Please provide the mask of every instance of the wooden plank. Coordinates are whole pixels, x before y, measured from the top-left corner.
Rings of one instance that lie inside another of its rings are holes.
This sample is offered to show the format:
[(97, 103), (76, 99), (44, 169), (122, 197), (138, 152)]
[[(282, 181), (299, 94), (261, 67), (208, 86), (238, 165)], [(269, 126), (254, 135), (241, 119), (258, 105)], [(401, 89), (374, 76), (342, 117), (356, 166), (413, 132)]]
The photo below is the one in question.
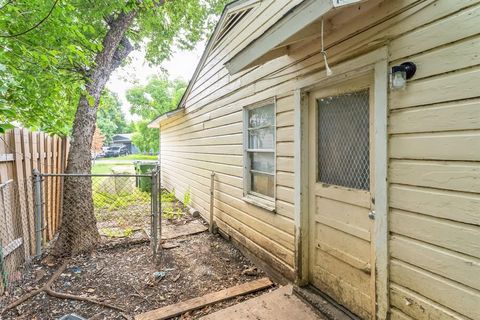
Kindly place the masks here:
[(389, 170), (389, 180), (393, 183), (435, 188), (466, 192), (473, 192), (480, 193), (480, 163), (476, 162), (444, 161), (430, 161), (408, 160), (391, 160)]
[(465, 285), (480, 291), (480, 277), (476, 277), (471, 275), (480, 275), (480, 264), (478, 259), (472, 257), (439, 247), (435, 246), (402, 236), (397, 235), (390, 238), (390, 253), (392, 257), (416, 266), (428, 271)]
[[(59, 184), (58, 177), (52, 177), (52, 227), (54, 235), (57, 231), (58, 225), (58, 204), (59, 196), (58, 191), (59, 193), (58, 186)], [(53, 159), (52, 164), (53, 173), (59, 173), (58, 160), (59, 156), (58, 143), (58, 136), (53, 136), (52, 139), (53, 146), (52, 149), (52, 155)]]
[(398, 234), (414, 239), (428, 243), (454, 251), (469, 255), (480, 259), (480, 242), (477, 240), (480, 239), (480, 228), (474, 226), (447, 220), (426, 216), (419, 214), (393, 209), (390, 214), (391, 218), (391, 233)]
[[(66, 169), (66, 165), (68, 156), (69, 141), (67, 137), (63, 137), (61, 141), (62, 145), (61, 164), (61, 168), (60, 166), (61, 173), (65, 173)], [(58, 219), (58, 226), (60, 227), (61, 223), (63, 208), (63, 198), (64, 182), (64, 178), (59, 178), (60, 182), (60, 196), (59, 200)]]
[(476, 194), (469, 194), (458, 192), (416, 187), (393, 185), (390, 189), (390, 206), (399, 209), (447, 219), (471, 224), (480, 225), (480, 217), (478, 209), (480, 206), (480, 195)]
[(18, 248), (23, 244), (23, 239), (21, 238), (17, 238), (5, 246), (3, 246), (2, 251), (3, 258), (7, 257), (10, 254)]
[(26, 199), (25, 197), (27, 211), (29, 231), (29, 236), (25, 237), (26, 241), (30, 241), (30, 245), (31, 255), (35, 255), (35, 233), (34, 216), (33, 193), (32, 161), (34, 161), (34, 157), (30, 150), (30, 132), (26, 129), (22, 129), (23, 152), (24, 156), (24, 171), (25, 181)]
[(5, 162), (11, 162), (15, 160), (15, 156), (16, 155), (8, 153), (10, 154), (0, 154), (0, 163)]
[[(394, 308), (393, 309), (397, 308), (410, 317), (407, 319), (411, 319), (426, 320), (467, 320), (467, 318), (439, 304), (403, 287), (396, 284), (391, 284), (390, 294), (391, 300), (391, 304)], [(391, 316), (391, 320), (396, 319)], [(402, 317), (397, 319), (403, 319)]]
[(221, 210), (215, 207), (214, 211), (216, 219), (222, 221), (227, 224), (231, 227), (237, 230), (241, 231), (243, 236), (249, 239), (257, 245), (264, 248), (268, 248), (270, 254), (271, 254), (289, 266), (293, 267), (294, 263), (293, 239), (289, 240), (292, 245), (289, 245), (289, 248), (285, 248), (277, 239), (273, 239), (265, 235), (258, 231), (259, 228), (261, 232), (262, 226), (256, 226), (255, 229), (234, 219), (231, 214), (227, 214), (228, 210), (223, 207)]
[[(407, 33), (398, 38), (390, 44), (391, 59), (394, 60), (420, 52), (426, 51), (439, 46), (478, 34), (478, 20), (480, 17), (480, 6), (477, 5), (454, 14), (450, 10), (450, 15), (444, 19), (426, 24), (422, 27)], [(463, 58), (459, 54), (455, 59)]]
[(337, 274), (333, 274), (326, 271), (321, 268), (321, 265), (317, 265), (315, 270), (311, 270), (311, 280), (314, 285), (321, 290), (328, 291), (330, 296), (337, 301), (341, 301), (350, 310), (359, 316), (363, 319), (372, 319), (371, 310), (365, 310), (362, 306), (370, 307), (372, 300), (369, 296), (359, 291), (357, 287), (352, 286)]
[(356, 189), (351, 189), (343, 187), (331, 185), (327, 188), (323, 187), (322, 183), (316, 183), (314, 187), (315, 195), (319, 196), (334, 200), (339, 201), (361, 207), (370, 209), (371, 205), (371, 196), (369, 191), (362, 190)]
[[(45, 173), (45, 138), (45, 133), (43, 132), (39, 132), (37, 141), (38, 145), (37, 147), (39, 152), (39, 161), (38, 159), (39, 165), (38, 169), (41, 173)], [(43, 226), (46, 226), (46, 206), (45, 208), (46, 200), (46, 180), (48, 179), (43, 179), (42, 186), (42, 198), (43, 202), (42, 206), (43, 216)], [(44, 228), (43, 233), (43, 241), (45, 245), (45, 243), (47, 239), (47, 228)]]
[(197, 309), (232, 298), (265, 289), (273, 285), (269, 278), (262, 278), (262, 279), (239, 285), (213, 293), (208, 294), (203, 296), (184, 301), (179, 303), (154, 310), (135, 316), (135, 320), (157, 320), (168, 319), (182, 314), (189, 311)]
[[(431, 50), (416, 56), (410, 57), (409, 60), (417, 65), (417, 70), (415, 74), (415, 78), (416, 80), (431, 76), (466, 68), (480, 64), (480, 55), (478, 55), (480, 48), (480, 36), (475, 38), (453, 43), (446, 46), (440, 47), (434, 50)], [(398, 60), (390, 62), (390, 66), (398, 65), (405, 61), (402, 60)]]
[(398, 159), (413, 159), (436, 160), (473, 161), (480, 161), (480, 135), (480, 131), (466, 131), (462, 132), (423, 133), (415, 134), (392, 135), (390, 139), (390, 157)]
[[(15, 169), (18, 193), (19, 195), (19, 204), (22, 232), (24, 239), (29, 239), (30, 231), (28, 225), (28, 209), (26, 205), (26, 195), (24, 183), (25, 183), (24, 175), (23, 170), (23, 163), (22, 159), (23, 155), (22, 150), (22, 140), (21, 129), (15, 128), (13, 132), (14, 136), (14, 150), (15, 156)], [(30, 257), (30, 240), (24, 240), (24, 256), (27, 261)]]
[(480, 100), (477, 99), (469, 101), (451, 102), (428, 106), (404, 109), (397, 110), (390, 113), (389, 134), (409, 133), (432, 132), (468, 130), (474, 130), (480, 128)]
[(391, 265), (391, 281), (404, 287), (406, 287), (415, 292), (452, 310), (472, 319), (480, 319), (480, 308), (478, 308), (480, 299), (480, 293), (476, 290), (414, 266), (392, 258)]
[(399, 310), (394, 308), (393, 307), (390, 313), (390, 320), (412, 320), (414, 319), (410, 317), (405, 314)]
[(32, 170), (37, 169), (38, 171), (39, 165), (39, 158), (42, 156), (39, 154), (38, 145), (38, 132), (31, 132), (30, 137), (30, 148), (32, 156), (31, 162), (32, 164)]
[[(46, 223), (45, 225), (47, 229), (47, 241), (53, 239), (53, 229), (51, 215), (52, 217), (52, 206), (51, 208), (52, 200), (52, 178), (47, 176), (44, 180), (45, 198), (45, 219)], [(45, 134), (45, 139), (44, 143), (45, 143), (46, 154), (45, 169), (44, 173), (52, 173), (52, 148), (51, 137)]]

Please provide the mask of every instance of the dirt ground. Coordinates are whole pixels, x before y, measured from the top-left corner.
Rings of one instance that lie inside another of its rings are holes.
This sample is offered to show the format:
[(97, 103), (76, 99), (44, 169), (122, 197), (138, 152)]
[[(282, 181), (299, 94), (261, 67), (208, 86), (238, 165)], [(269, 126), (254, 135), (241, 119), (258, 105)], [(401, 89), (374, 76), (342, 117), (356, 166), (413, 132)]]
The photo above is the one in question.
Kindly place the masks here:
[[(163, 250), (162, 261), (155, 263), (148, 243), (138, 244), (124, 244), (106, 249), (100, 249), (87, 256), (78, 256), (68, 261), (67, 268), (53, 284), (52, 289), (59, 292), (87, 296), (123, 308), (125, 313), (87, 302), (54, 298), (42, 293), (34, 297), (15, 308), (0, 315), (0, 319), (57, 319), (66, 314), (75, 313), (88, 319), (131, 319), (137, 314), (240, 284), (265, 276), (263, 272), (257, 269), (229, 242), (219, 236), (203, 232), (166, 241), (165, 245), (173, 248)], [(6, 295), (0, 296), (0, 310), (26, 293), (42, 286), (60, 265), (44, 259), (33, 263), (25, 274), (22, 284), (17, 286)], [(182, 315), (179, 319), (195, 319), (201, 316), (245, 300), (261, 293), (256, 293), (223, 302), (197, 311)]]

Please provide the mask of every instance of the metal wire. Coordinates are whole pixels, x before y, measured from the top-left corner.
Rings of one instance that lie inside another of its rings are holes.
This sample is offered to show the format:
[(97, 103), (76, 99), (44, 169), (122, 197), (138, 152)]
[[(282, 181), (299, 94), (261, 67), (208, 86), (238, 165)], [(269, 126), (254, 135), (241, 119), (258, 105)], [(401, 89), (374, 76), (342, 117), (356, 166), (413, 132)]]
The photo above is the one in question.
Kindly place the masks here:
[(369, 94), (367, 89), (340, 95), (322, 98), (317, 100), (318, 112), (318, 181), (323, 183), (357, 189), (370, 190), (370, 160), (369, 151), (370, 147), (369, 134)]

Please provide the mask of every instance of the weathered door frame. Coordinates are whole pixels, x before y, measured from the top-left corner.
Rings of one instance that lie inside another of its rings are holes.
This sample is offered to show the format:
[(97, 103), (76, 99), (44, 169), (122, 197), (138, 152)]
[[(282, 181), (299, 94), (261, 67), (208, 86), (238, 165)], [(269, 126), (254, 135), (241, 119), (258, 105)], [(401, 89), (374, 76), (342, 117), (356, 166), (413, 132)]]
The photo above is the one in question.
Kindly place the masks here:
[(388, 158), (387, 148), (388, 142), (387, 128), (388, 112), (388, 49), (383, 47), (358, 57), (349, 60), (333, 67), (334, 76), (327, 77), (324, 71), (298, 80), (294, 94), (294, 113), (295, 195), (295, 261), (296, 281), (298, 285), (306, 285), (308, 281), (309, 252), (308, 243), (308, 220), (309, 201), (308, 178), (309, 171), (308, 154), (309, 138), (308, 117), (308, 92), (319, 85), (326, 86), (357, 77), (362, 74), (371, 73), (374, 77), (374, 89), (375, 165), (374, 179), (376, 188), (375, 203), (375, 221), (372, 239), (375, 244), (375, 260), (374, 269), (376, 273), (376, 319), (386, 319), (389, 307), (388, 284), (388, 202), (387, 198), (388, 194), (387, 172)]

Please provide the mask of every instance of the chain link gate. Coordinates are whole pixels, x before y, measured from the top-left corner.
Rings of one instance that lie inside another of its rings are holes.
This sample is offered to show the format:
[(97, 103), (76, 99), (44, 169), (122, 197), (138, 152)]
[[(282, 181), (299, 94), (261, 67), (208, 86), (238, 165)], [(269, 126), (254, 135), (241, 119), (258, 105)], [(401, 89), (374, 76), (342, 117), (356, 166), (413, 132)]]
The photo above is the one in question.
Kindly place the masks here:
[[(40, 255), (45, 247), (47, 240), (54, 237), (60, 226), (60, 219), (64, 214), (63, 210), (68, 210), (69, 207), (78, 206), (78, 203), (56, 203), (49, 198), (48, 190), (62, 184), (66, 177), (77, 180), (79, 184), (91, 186), (92, 190), (93, 209), (98, 229), (103, 241), (119, 238), (134, 238), (141, 234), (146, 234), (150, 241), (153, 256), (156, 257), (161, 237), (161, 216), (160, 212), (161, 204), (160, 175), (158, 166), (149, 174), (45, 174), (34, 170), (34, 183), (33, 188), (35, 207), (35, 218), (36, 256)], [(78, 229), (83, 227), (79, 224)]]

